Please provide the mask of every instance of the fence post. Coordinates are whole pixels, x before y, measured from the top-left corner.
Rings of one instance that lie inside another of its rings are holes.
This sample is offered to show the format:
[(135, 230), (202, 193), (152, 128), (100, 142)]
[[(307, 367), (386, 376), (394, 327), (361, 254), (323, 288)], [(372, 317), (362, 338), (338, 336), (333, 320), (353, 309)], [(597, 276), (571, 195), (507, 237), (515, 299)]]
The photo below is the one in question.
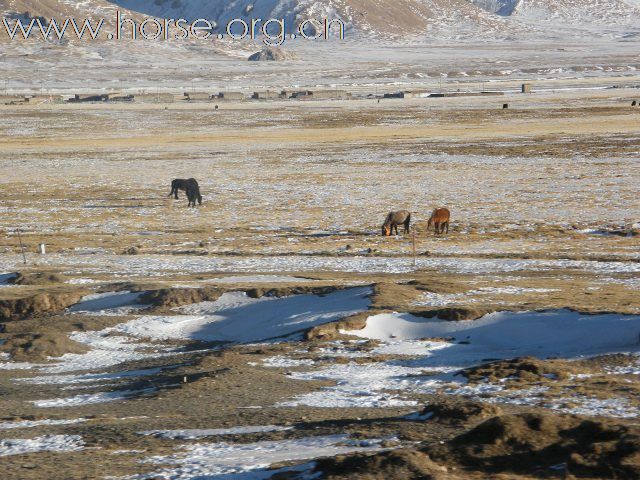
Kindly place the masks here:
[(19, 229), (18, 227), (17, 229), (21, 251), (23, 258), (24, 265), (26, 265), (27, 264), (25, 250), (22, 240), (20, 227)]

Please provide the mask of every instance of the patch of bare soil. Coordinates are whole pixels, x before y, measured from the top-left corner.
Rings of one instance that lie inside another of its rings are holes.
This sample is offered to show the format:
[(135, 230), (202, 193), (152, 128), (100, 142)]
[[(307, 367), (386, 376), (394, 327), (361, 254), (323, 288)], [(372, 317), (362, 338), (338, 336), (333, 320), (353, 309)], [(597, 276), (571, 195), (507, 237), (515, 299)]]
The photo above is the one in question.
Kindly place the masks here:
[(83, 290), (62, 290), (60, 291), (42, 292), (19, 298), (12, 298), (0, 300), (0, 321), (22, 320), (27, 318), (40, 316), (55, 313), (59, 313), (72, 305), (78, 303), (86, 292)]
[(435, 460), (448, 463), (455, 462), (463, 466), (490, 472), (510, 472), (527, 474), (546, 473), (551, 467), (563, 469), (566, 473), (582, 477), (601, 478), (640, 478), (640, 427), (610, 420), (592, 420), (570, 415), (554, 415), (546, 413), (521, 413), (494, 417), (443, 445), (432, 446), (426, 450)]
[(326, 323), (312, 328), (305, 333), (305, 340), (316, 340), (327, 341), (339, 339), (346, 336), (340, 333), (342, 330), (359, 330), (365, 328), (367, 319), (373, 313), (370, 311), (355, 314), (335, 322)]
[(9, 284), (32, 286), (47, 286), (65, 283), (68, 279), (66, 276), (58, 273), (46, 272), (18, 272), (15, 277), (9, 280)]
[(333, 292), (343, 287), (335, 286), (290, 286), (245, 288), (239, 287), (219, 287), (207, 286), (199, 288), (182, 288), (174, 287), (148, 291), (139, 298), (139, 302), (143, 304), (152, 304), (156, 309), (165, 310), (186, 305), (208, 301), (215, 301), (223, 294), (227, 292), (234, 292), (243, 291), (251, 298), (260, 298), (264, 296), (271, 297), (282, 297), (301, 294), (325, 295)]
[(157, 308), (168, 309), (178, 307), (185, 305), (207, 301), (215, 301), (224, 293), (224, 289), (213, 287), (204, 287), (202, 288), (168, 288), (150, 291), (144, 294), (139, 298), (139, 302), (143, 304), (150, 304)]
[(476, 422), (502, 413), (501, 407), (491, 404), (468, 400), (464, 400), (453, 397), (440, 398), (426, 406), (421, 412), (421, 416), (426, 416), (430, 414), (429, 420), (431, 420), (448, 423), (463, 423)]
[(421, 289), (417, 287), (415, 283), (401, 284), (389, 281), (385, 281), (374, 284), (374, 291), (372, 297), (372, 304), (375, 308), (382, 309), (396, 309), (402, 306), (407, 307), (414, 303), (419, 298), (422, 293)]
[(496, 361), (484, 364), (464, 370), (463, 374), (470, 382), (474, 383), (488, 381), (492, 383), (505, 379), (516, 382), (522, 382), (526, 383), (543, 381), (547, 378), (562, 380), (567, 379), (571, 374), (586, 373), (584, 367), (578, 363), (574, 362), (560, 361), (548, 361), (542, 360), (532, 357), (521, 357), (512, 359)]
[(467, 476), (459, 476), (454, 474), (446, 467), (437, 464), (424, 452), (414, 449), (400, 449), (372, 455), (363, 455), (341, 456), (319, 460), (316, 465), (315, 471), (321, 474), (321, 478), (331, 480), (345, 479), (378, 480), (402, 480), (409, 479), (438, 480), (471, 478)]
[(453, 321), (469, 321), (476, 320), (496, 310), (495, 308), (470, 307), (462, 306), (460, 307), (448, 307), (426, 310), (422, 310), (411, 312), (415, 315), (427, 318), (434, 318), (436, 317), (444, 320)]
[(13, 361), (23, 362), (38, 362), (45, 361), (50, 357), (59, 357), (65, 354), (70, 353), (80, 354), (87, 352), (89, 348), (70, 339), (68, 334), (53, 330), (47, 330), (36, 333), (27, 333), (12, 336), (6, 343), (0, 345), (0, 351), (5, 352), (10, 354)]

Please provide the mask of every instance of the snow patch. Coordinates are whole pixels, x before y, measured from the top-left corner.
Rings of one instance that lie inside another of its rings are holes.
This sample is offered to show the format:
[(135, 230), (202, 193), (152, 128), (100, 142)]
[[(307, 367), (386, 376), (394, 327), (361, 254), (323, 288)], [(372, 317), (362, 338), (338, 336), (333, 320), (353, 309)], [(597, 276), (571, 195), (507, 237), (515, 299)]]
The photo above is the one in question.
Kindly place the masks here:
[(0, 430), (21, 429), (32, 428), (40, 426), (49, 426), (68, 425), (86, 422), (89, 419), (81, 418), (76, 419), (62, 420), (45, 419), (43, 420), (27, 420), (8, 422), (0, 422)]
[(70, 307), (69, 311), (75, 313), (90, 313), (93, 315), (126, 315), (131, 313), (148, 307), (150, 305), (142, 305), (137, 302), (144, 292), (139, 292), (121, 291), (123, 292), (111, 292), (91, 294), (83, 297), (79, 303)]
[(158, 340), (173, 339), (189, 339), (205, 341), (214, 341), (248, 343), (286, 337), (317, 325), (334, 321), (353, 314), (367, 310), (370, 304), (371, 289), (367, 287), (345, 289), (323, 296), (308, 294), (280, 298), (264, 297), (253, 300), (243, 292), (226, 293), (214, 302), (204, 302), (180, 308), (180, 311), (189, 315), (159, 316), (145, 316), (117, 327), (118, 331), (130, 335)]
[(272, 432), (293, 430), (293, 427), (285, 426), (265, 425), (267, 426), (253, 426), (235, 427), (215, 429), (197, 429), (175, 430), (158, 430), (139, 432), (142, 435), (152, 436), (169, 439), (179, 439), (183, 440), (196, 439), (211, 436), (218, 436)]
[[(357, 452), (381, 451), (383, 439), (363, 440), (352, 440), (345, 434), (277, 441), (264, 441), (246, 444), (237, 444), (219, 443), (188, 445), (182, 447), (186, 452), (174, 455), (149, 457), (146, 463), (179, 465), (178, 467), (163, 469), (157, 472), (130, 477), (138, 480), (163, 478), (172, 480), (224, 476), (229, 478), (266, 479), (274, 475), (274, 471), (264, 472), (270, 465), (283, 462), (302, 461)], [(249, 473), (254, 475), (240, 477), (240, 475)]]
[(30, 439), (10, 439), (0, 440), (0, 456), (20, 455), (24, 454), (40, 452), (65, 452), (78, 451), (84, 449), (84, 443), (80, 436), (72, 435), (47, 435)]
[(91, 394), (84, 394), (71, 397), (42, 400), (30, 401), (34, 406), (42, 408), (55, 408), (74, 407), (87, 405), (104, 403), (122, 400), (154, 392), (156, 388), (149, 388), (140, 390), (127, 390), (107, 392), (102, 392)]

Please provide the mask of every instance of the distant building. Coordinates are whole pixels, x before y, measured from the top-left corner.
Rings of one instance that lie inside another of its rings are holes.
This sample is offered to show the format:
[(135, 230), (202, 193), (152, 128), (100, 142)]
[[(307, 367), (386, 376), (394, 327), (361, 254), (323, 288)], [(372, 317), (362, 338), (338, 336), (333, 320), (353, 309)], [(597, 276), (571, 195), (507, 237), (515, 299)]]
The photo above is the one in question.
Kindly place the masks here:
[(384, 98), (425, 98), (433, 95), (429, 91), (425, 90), (413, 90), (411, 91), (404, 91), (389, 93), (384, 94)]
[(524, 94), (532, 93), (532, 84), (527, 83), (523, 83), (521, 88), (521, 92)]
[(28, 98), (24, 96), (14, 95), (2, 95), (4, 96), (0, 96), (0, 104), (7, 105), (12, 105), (19, 104), (28, 103), (29, 99)]
[(73, 103), (90, 102), (103, 102), (109, 100), (109, 94), (97, 94), (89, 93), (87, 94), (75, 94), (69, 101)]
[(315, 100), (338, 99), (347, 99), (352, 97), (352, 94), (343, 90), (305, 90), (291, 93), (291, 97), (299, 100)]
[(208, 93), (204, 92), (186, 92), (185, 91), (184, 96), (187, 101), (210, 101), (212, 97), (212, 95)]
[(35, 95), (33, 96), (24, 98), (24, 102), (32, 104), (51, 103), (62, 103), (64, 98), (60, 95)]
[(245, 99), (245, 95), (241, 92), (220, 92), (217, 98), (221, 100), (232, 101), (240, 101)]
[(131, 96), (132, 101), (139, 103), (172, 103), (176, 100), (173, 94), (165, 93), (158, 93), (148, 94), (135, 94)]
[(504, 95), (504, 92), (496, 91), (483, 91), (481, 92), (457, 92), (437, 93), (433, 93), (428, 96), (431, 98), (456, 97), (462, 97), (485, 96), (497, 96)]
[(258, 91), (254, 92), (252, 98), (257, 100), (261, 100), (278, 99), (282, 95), (275, 91), (265, 90), (267, 91)]

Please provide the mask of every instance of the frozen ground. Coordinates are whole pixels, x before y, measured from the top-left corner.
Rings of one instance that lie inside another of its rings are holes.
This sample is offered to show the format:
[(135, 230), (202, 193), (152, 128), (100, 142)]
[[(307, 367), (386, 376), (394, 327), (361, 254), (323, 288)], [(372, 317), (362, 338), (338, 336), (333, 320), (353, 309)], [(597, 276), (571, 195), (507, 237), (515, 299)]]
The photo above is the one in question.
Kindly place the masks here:
[[(482, 384), (470, 387), (465, 386), (466, 380), (458, 373), (464, 368), (490, 361), (528, 356), (540, 358), (575, 358), (616, 353), (639, 353), (640, 316), (582, 315), (568, 311), (550, 311), (548, 312), (494, 313), (472, 322), (451, 322), (438, 319), (430, 320), (406, 314), (381, 314), (369, 317), (365, 329), (342, 332), (364, 338), (379, 340), (381, 344), (371, 351), (372, 355), (390, 355), (403, 357), (380, 363), (347, 363), (316, 369), (308, 369), (294, 374), (295, 378), (310, 380), (331, 380), (336, 382), (336, 386), (282, 402), (284, 406), (306, 405), (316, 407), (390, 407), (416, 404), (407, 394), (445, 392), (449, 394), (478, 396), (485, 401), (536, 405), (541, 402), (536, 389), (519, 391), (505, 390), (505, 384)], [(581, 406), (569, 410), (575, 413), (635, 417), (639, 414), (637, 407), (622, 400), (601, 401), (589, 398), (574, 399)], [(547, 408), (562, 410), (563, 398), (553, 401), (547, 398)]]
[[(184, 63), (140, 75), (144, 65), (133, 61), (145, 48), (116, 53), (103, 46), (104, 62), (80, 55), (76, 65), (60, 66), (53, 53), (70, 54), (61, 46), (30, 46), (24, 58), (3, 49), (0, 70), (52, 58), (39, 66), (45, 90), (73, 92), (78, 88), (138, 90), (230, 89), (309, 84), (345, 85), (356, 94), (423, 86), (430, 90), (509, 89), (505, 96), (330, 102), (225, 103), (215, 112), (210, 105), (54, 105), (1, 107), (0, 124), (0, 315), (4, 316), (0, 336), (0, 466), (7, 479), (78, 478), (268, 478), (277, 473), (295, 478), (323, 478), (315, 469), (322, 458), (444, 442), (472, 427), (474, 422), (446, 425), (421, 410), (436, 399), (471, 400), (500, 407), (505, 412), (574, 413), (635, 428), (638, 420), (639, 242), (637, 110), (629, 106), (638, 97), (636, 44), (604, 35), (597, 40), (565, 44), (433, 46), (346, 47), (337, 63), (327, 61), (336, 54), (328, 46), (301, 63), (254, 66), (215, 54), (196, 65), (184, 46), (163, 48), (151, 62), (181, 59)], [(417, 234), (415, 264), (411, 236), (380, 237), (380, 223), (390, 209), (411, 209)], [(171, 178), (193, 176), (201, 182), (205, 204), (196, 210), (167, 197)], [(437, 238), (425, 228), (430, 209), (443, 204), (453, 211), (450, 235)], [(24, 67), (9, 79), (9, 90), (39, 88)], [(56, 273), (21, 286), (7, 283), (17, 271)], [(50, 302), (71, 293), (80, 302), (59, 310)], [(523, 80), (534, 79), (536, 91), (533, 95), (515, 94)], [(47, 310), (52, 314), (20, 316), (22, 306)], [(486, 478), (486, 472), (463, 471), (468, 479)], [(106, 64), (119, 72), (105, 85)], [(19, 248), (18, 227), (26, 250), (26, 266)], [(560, 7), (554, 22), (569, 10)], [(86, 65), (77, 77), (67, 74)], [(36, 253), (43, 242), (48, 254)]]
[[(271, 465), (283, 462), (295, 462), (322, 457), (341, 455), (357, 452), (372, 452), (380, 449), (381, 439), (354, 441), (343, 435), (303, 438), (295, 440), (257, 442), (253, 444), (233, 445), (222, 443), (187, 445), (182, 447), (186, 452), (168, 457), (157, 456), (149, 458), (147, 462), (153, 464), (179, 464), (178, 468), (165, 468), (147, 475), (138, 476), (132, 478), (147, 479), (165, 478), (170, 479), (186, 479), (212, 477), (251, 479), (268, 478), (279, 472), (273, 471), (267, 472), (263, 471)], [(303, 465), (301, 470), (294, 468), (284, 468), (281, 472), (311, 470), (310, 465)]]

